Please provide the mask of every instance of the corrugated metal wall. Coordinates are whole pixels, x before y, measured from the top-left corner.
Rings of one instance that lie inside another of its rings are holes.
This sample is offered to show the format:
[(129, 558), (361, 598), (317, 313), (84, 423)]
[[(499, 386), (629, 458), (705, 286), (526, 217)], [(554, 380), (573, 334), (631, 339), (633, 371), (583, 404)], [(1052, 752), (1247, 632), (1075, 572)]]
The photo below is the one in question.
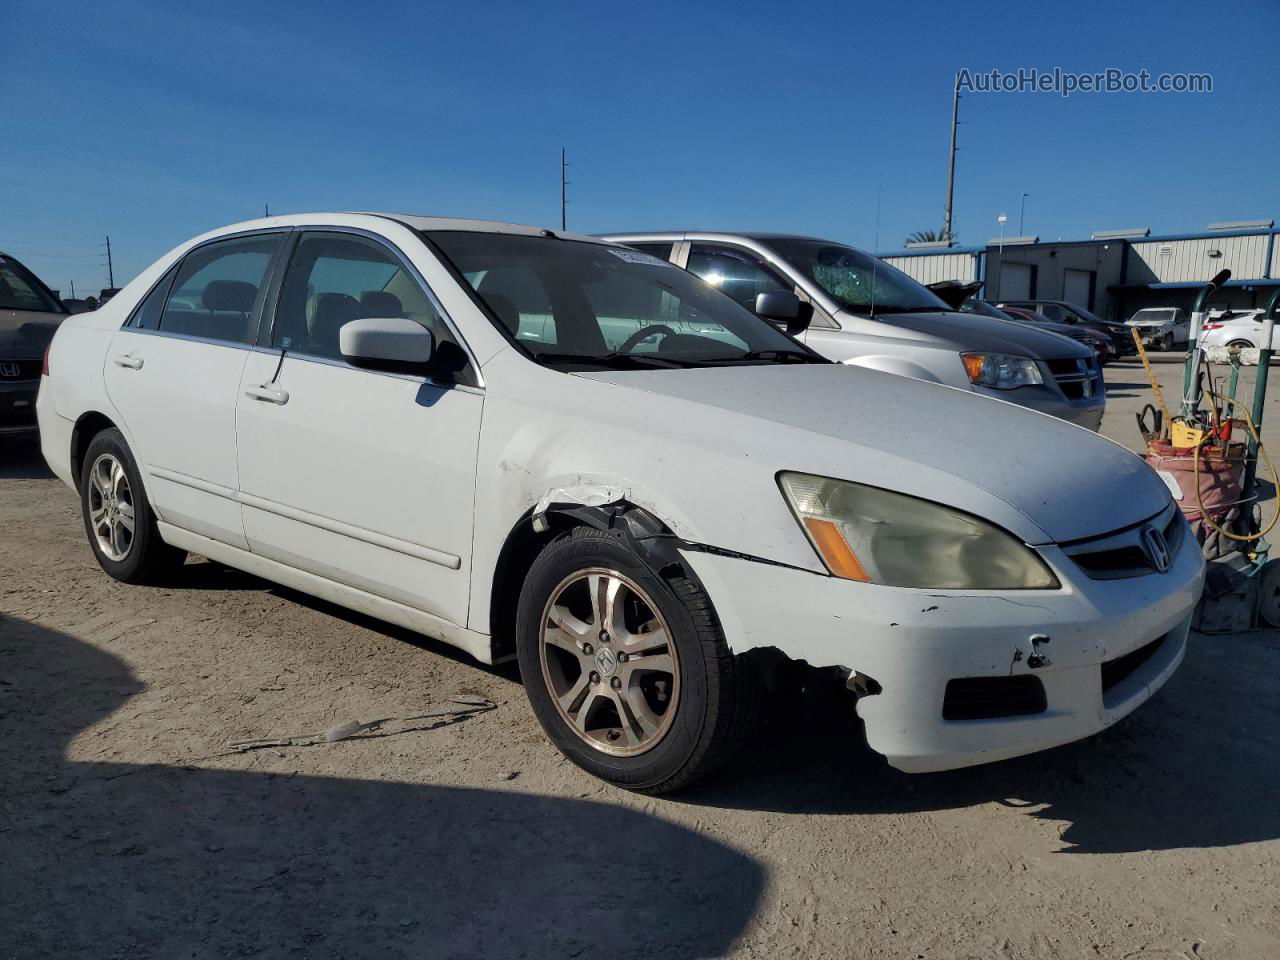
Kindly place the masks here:
[(951, 280), (969, 282), (975, 279), (976, 263), (976, 255), (971, 253), (952, 253), (929, 255), (910, 255), (885, 258), (885, 262), (901, 270), (922, 284)]
[[(1236, 278), (1263, 278), (1266, 264), (1267, 235), (1260, 234), (1248, 236), (1229, 236), (1163, 241), (1139, 241), (1130, 243), (1126, 282), (1131, 283), (1170, 283), (1206, 281), (1222, 269), (1230, 269)], [(1220, 250), (1221, 257), (1209, 257), (1209, 250)]]

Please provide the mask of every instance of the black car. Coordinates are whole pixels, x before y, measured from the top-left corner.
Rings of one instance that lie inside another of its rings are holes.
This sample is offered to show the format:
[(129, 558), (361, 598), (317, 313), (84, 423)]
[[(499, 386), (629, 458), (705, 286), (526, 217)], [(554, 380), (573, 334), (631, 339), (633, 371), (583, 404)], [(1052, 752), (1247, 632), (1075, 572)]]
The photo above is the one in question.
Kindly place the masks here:
[(1133, 340), (1131, 329), (1124, 324), (1101, 319), (1083, 307), (1065, 301), (1047, 300), (1009, 300), (997, 302), (996, 306), (1002, 308), (1010, 306), (1034, 311), (1053, 322), (1080, 326), (1100, 332), (1111, 338), (1118, 357), (1136, 354), (1137, 348)]
[(0, 435), (36, 430), (35, 402), (41, 376), (43, 357), (57, 327), (69, 313), (53, 293), (40, 280), (13, 257), (0, 253)]

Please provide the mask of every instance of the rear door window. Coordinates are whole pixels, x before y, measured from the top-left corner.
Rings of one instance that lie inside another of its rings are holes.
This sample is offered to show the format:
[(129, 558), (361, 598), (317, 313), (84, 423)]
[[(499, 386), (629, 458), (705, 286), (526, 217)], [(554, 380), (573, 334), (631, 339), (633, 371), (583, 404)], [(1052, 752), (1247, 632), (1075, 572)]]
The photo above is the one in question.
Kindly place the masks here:
[(282, 241), (281, 233), (237, 238), (210, 243), (187, 255), (178, 271), (159, 323), (162, 332), (236, 343), (252, 343), (255, 339), (270, 264)]

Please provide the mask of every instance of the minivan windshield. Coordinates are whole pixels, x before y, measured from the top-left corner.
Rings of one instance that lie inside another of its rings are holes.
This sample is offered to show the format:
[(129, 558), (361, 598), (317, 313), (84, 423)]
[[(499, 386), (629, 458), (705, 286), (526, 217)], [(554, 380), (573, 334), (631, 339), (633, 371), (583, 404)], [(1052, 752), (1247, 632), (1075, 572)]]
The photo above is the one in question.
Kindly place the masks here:
[(828, 362), (694, 275), (661, 259), (621, 246), (556, 238), (484, 232), (434, 231), (423, 234), (453, 264), (509, 338), (540, 364), (570, 368), (669, 368), (779, 362)]
[(836, 300), (853, 311), (872, 315), (914, 312), (950, 312), (950, 308), (934, 294), (909, 276), (877, 258), (853, 248), (824, 241), (795, 238), (780, 238), (767, 241), (768, 245), (800, 272), (811, 279)]

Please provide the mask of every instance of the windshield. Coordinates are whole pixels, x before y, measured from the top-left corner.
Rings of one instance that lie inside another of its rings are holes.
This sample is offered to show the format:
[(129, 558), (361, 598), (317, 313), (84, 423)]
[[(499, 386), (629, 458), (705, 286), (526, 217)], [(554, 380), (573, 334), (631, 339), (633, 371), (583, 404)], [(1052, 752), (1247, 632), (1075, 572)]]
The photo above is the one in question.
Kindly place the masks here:
[(63, 307), (40, 282), (21, 264), (8, 256), (0, 255), (0, 309), (56, 313), (61, 314), (66, 311)]
[(974, 314), (996, 319), (1018, 322), (1016, 318), (984, 301), (971, 298), (967, 300), (958, 308), (960, 312)]
[(442, 231), (425, 234), (452, 263), (512, 340), (540, 363), (559, 366), (682, 367), (742, 362), (827, 362), (820, 357), (684, 269), (632, 249), (598, 243), (510, 234)]
[(1144, 309), (1139, 311), (1130, 319), (1130, 323), (1157, 322), (1166, 322), (1174, 320), (1174, 310), (1170, 309)]
[(769, 246), (843, 305), (857, 312), (873, 315), (892, 313), (950, 311), (949, 307), (933, 293), (904, 273), (868, 254), (850, 247), (817, 240), (793, 239), (770, 239)]

